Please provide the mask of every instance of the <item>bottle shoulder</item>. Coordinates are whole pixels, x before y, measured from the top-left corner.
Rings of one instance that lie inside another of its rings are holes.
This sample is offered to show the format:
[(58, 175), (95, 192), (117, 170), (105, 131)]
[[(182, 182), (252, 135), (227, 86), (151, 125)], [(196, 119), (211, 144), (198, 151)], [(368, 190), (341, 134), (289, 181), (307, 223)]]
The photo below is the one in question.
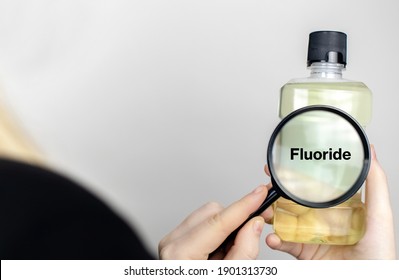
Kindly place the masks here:
[(364, 126), (368, 125), (371, 120), (372, 102), (372, 93), (368, 87), (362, 82), (343, 79), (317, 79), (305, 78), (303, 79), (293, 79), (281, 87), (279, 106), (279, 115), (282, 119), (291, 112), (302, 107), (313, 105), (328, 105), (340, 108), (353, 116)]
[(288, 91), (292, 91), (297, 89), (302, 91), (305, 90), (311, 91), (318, 90), (316, 91), (325, 90), (334, 90), (357, 91), (371, 94), (371, 90), (368, 87), (364, 82), (346, 79), (340, 79), (318, 78), (296, 78), (290, 80), (285, 84), (281, 88), (281, 93)]
[(324, 78), (314, 77), (316, 78), (310, 77), (298, 77), (296, 78), (291, 79), (286, 83), (302, 83), (313, 82), (317, 83), (322, 82), (347, 82), (352, 81), (347, 79), (342, 78), (338, 79)]
[(343, 78), (330, 78), (310, 77), (302, 77), (300, 78), (294, 78), (289, 80), (286, 84), (294, 84), (313, 83), (325, 83), (329, 84), (336, 83), (347, 83), (363, 85), (366, 87), (365, 83), (360, 81)]

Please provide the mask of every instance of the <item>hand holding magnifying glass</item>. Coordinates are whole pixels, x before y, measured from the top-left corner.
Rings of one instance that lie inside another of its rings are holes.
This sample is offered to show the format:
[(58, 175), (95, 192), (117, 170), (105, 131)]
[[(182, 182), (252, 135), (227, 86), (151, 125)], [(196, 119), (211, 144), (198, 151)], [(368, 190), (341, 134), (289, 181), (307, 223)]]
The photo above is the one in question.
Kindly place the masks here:
[[(225, 208), (214, 202), (206, 204), (192, 213), (177, 227), (162, 239), (159, 245), (159, 258), (164, 259), (206, 259), (210, 257), (217, 259), (255, 259), (259, 251), (259, 239), (264, 220), (269, 220), (273, 214), (271, 206), (262, 213), (262, 217), (258, 216), (253, 218), (242, 227), (234, 241), (234, 246), (228, 250), (210, 255), (240, 223), (251, 213), (257, 209), (267, 195), (267, 190), (271, 185), (259, 187), (255, 190), (238, 201)], [(367, 225), (367, 232), (361, 241), (355, 245), (349, 246), (334, 246), (305, 244), (286, 242), (281, 241), (275, 234), (271, 234), (267, 237), (266, 242), (270, 248), (288, 253), (299, 259), (395, 259), (395, 247), (394, 228), (387, 183), (385, 175), (381, 167), (373, 156), (370, 172), (366, 182), (366, 202), (368, 210)]]
[[(216, 203), (209, 203), (194, 212), (160, 242), (159, 249), (161, 259), (191, 259), (224, 258), (235, 259), (256, 258), (259, 248), (259, 239), (263, 221), (271, 218), (272, 209), (266, 207), (273, 199), (278, 198), (280, 194), (274, 191), (266, 197), (267, 191), (265, 186), (261, 186), (255, 191), (249, 194), (240, 200), (225, 208)], [(317, 258), (358, 259), (395, 258), (395, 246), (392, 216), (385, 176), (380, 166), (374, 159), (366, 184), (366, 203), (368, 210), (367, 232), (363, 239), (357, 244), (352, 246), (336, 246), (320, 245), (316, 251), (313, 245), (283, 242), (274, 234), (268, 236), (267, 243), (271, 248), (289, 253), (298, 258), (311, 259)], [(345, 182), (353, 182), (346, 188), (347, 192), (342, 191), (338, 192), (341, 196), (331, 195), (330, 203), (340, 197), (344, 199), (348, 192), (356, 191), (356, 185), (366, 173), (370, 161), (366, 160), (370, 157), (367, 141), (357, 140), (362, 138), (355, 128), (356, 132), (346, 133), (346, 137), (351, 134), (360, 147), (360, 152), (353, 152), (352, 155), (359, 154), (363, 160), (353, 166), (358, 166), (357, 176), (349, 176)], [(330, 128), (331, 136), (345, 134), (333, 132)], [(333, 119), (342, 120), (333, 113)], [(324, 201), (314, 201), (311, 203), (327, 203)], [(339, 174), (337, 165), (334, 170)], [(234, 246), (230, 248), (231, 244), (234, 239)], [(233, 233), (226, 239), (229, 232)], [(285, 143), (279, 140), (275, 143)], [(256, 216), (262, 212), (262, 217)], [(298, 124), (304, 123), (299, 119)], [(263, 213), (262, 208), (267, 208)], [(381, 231), (381, 227), (387, 230)], [(284, 129), (287, 133), (291, 131)]]
[(370, 152), (368, 140), (361, 126), (348, 114), (339, 109), (329, 106), (320, 105), (305, 107), (294, 111), (282, 120), (273, 132), (269, 142), (267, 154), (268, 167), (270, 171), (272, 186), (266, 198), (259, 208), (249, 216), (247, 220), (231, 234), (215, 252), (229, 249), (237, 233), (246, 222), (259, 215), (281, 196), (304, 206), (315, 208), (324, 208), (331, 207), (344, 202), (355, 194), (365, 181), (370, 165)]

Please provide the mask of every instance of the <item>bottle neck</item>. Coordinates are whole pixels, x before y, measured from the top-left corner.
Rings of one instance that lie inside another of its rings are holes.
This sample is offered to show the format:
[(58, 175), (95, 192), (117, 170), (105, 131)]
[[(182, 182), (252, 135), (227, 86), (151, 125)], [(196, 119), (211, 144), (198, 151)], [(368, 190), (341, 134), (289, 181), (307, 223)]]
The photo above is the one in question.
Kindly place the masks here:
[(311, 72), (310, 73), (310, 77), (313, 78), (322, 78), (341, 79), (342, 77), (342, 71), (346, 68), (343, 64), (327, 62), (315, 62), (311, 64), (309, 68)]

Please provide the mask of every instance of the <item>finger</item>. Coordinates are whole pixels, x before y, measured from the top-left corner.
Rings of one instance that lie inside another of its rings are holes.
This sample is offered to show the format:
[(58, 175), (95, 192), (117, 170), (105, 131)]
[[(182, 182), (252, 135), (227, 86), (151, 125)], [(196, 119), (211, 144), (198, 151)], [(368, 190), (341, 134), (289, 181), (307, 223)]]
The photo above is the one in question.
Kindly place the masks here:
[(264, 169), (265, 173), (270, 177), (270, 171), (268, 165), (269, 164), (265, 164)]
[(266, 238), (266, 243), (270, 248), (274, 250), (278, 250), (289, 254), (296, 258), (301, 254), (302, 248), (303, 245), (301, 243), (287, 242), (281, 240), (276, 234), (272, 233), (273, 234), (269, 234)]
[(186, 251), (188, 258), (195, 259), (207, 259), (209, 254), (219, 247), (228, 236), (246, 220), (251, 213), (253, 213), (265, 198), (267, 194), (267, 186), (261, 185), (252, 192), (223, 210), (204, 221), (194, 228), (179, 240), (179, 246), (185, 246), (183, 248), (187, 248)]
[(204, 205), (190, 214), (188, 217), (183, 220), (181, 224), (180, 224), (160, 242), (160, 247), (165, 246), (165, 244), (179, 238), (188, 232), (193, 228), (210, 217), (222, 211), (223, 210), (223, 206), (216, 202), (209, 202)]
[[(173, 243), (188, 232), (193, 228), (210, 217), (223, 210), (223, 207), (219, 204), (215, 202), (209, 202), (204, 205), (190, 214), (179, 226), (167, 235), (159, 242), (158, 247), (158, 253), (161, 259), (181, 259), (185, 257), (180, 254), (183, 251), (179, 248), (176, 248)], [(183, 250), (184, 253), (184, 247)]]
[[(260, 216), (262, 216), (266, 222), (268, 222), (272, 219), (274, 214), (273, 207), (269, 207), (265, 210), (264, 210)], [(268, 191), (272, 188), (272, 184), (270, 183), (269, 182), (266, 186), (266, 187)]]
[[(266, 223), (271, 224), (274, 215), (274, 211), (273, 207), (268, 207), (261, 215), (264, 219)], [(268, 167), (266, 164), (264, 167), (266, 173), (270, 176)], [(268, 190), (268, 191), (273, 187), (271, 183), (268, 183), (266, 186)]]
[(272, 224), (273, 219), (274, 215), (274, 211), (273, 207), (269, 207), (260, 215), (263, 217), (265, 222), (269, 224)]
[[(264, 211), (263, 211), (261, 215), (264, 219), (266, 223), (271, 223), (271, 221), (273, 218), (274, 214), (274, 210), (272, 206), (270, 207), (269, 207)], [(272, 184), (270, 183), (266, 185), (266, 187), (268, 191), (272, 188)]]
[(377, 159), (374, 146), (371, 144), (371, 153), (372, 157), (370, 170), (367, 177), (366, 182), (366, 189), (365, 202), (369, 213), (374, 216), (379, 215), (385, 215), (391, 212), (388, 185), (386, 176), (384, 172)]
[(262, 231), (264, 225), (264, 221), (261, 217), (257, 216), (244, 225), (242, 229), (238, 233), (233, 245), (225, 257), (225, 259), (235, 260), (252, 259), (256, 259), (259, 253), (259, 241)]
[(374, 146), (371, 147), (372, 155), (372, 160), (370, 170), (366, 182), (366, 195), (365, 199), (367, 210), (367, 230), (363, 238), (359, 241), (358, 246), (365, 246), (365, 248), (370, 248), (369, 245), (372, 242), (375, 247), (379, 250), (373, 253), (373, 258), (380, 259), (395, 259), (395, 247), (394, 224), (392, 210), (390, 204), (389, 193), (386, 175), (385, 174), (377, 159)]

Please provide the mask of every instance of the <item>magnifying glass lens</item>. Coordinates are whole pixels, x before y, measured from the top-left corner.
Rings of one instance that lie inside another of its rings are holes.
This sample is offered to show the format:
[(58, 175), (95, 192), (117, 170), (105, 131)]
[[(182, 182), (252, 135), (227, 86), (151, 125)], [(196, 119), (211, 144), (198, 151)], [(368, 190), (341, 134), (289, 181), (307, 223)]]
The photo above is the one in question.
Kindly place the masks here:
[(348, 198), (356, 192), (362, 184), (368, 171), (368, 142), (362, 129), (353, 119), (341, 111), (327, 107), (316, 107), (303, 110), (293, 115), (281, 124), (275, 131), (269, 144), (268, 158), (269, 166), (274, 182), (284, 195), (301, 204), (313, 207), (328, 207)]

